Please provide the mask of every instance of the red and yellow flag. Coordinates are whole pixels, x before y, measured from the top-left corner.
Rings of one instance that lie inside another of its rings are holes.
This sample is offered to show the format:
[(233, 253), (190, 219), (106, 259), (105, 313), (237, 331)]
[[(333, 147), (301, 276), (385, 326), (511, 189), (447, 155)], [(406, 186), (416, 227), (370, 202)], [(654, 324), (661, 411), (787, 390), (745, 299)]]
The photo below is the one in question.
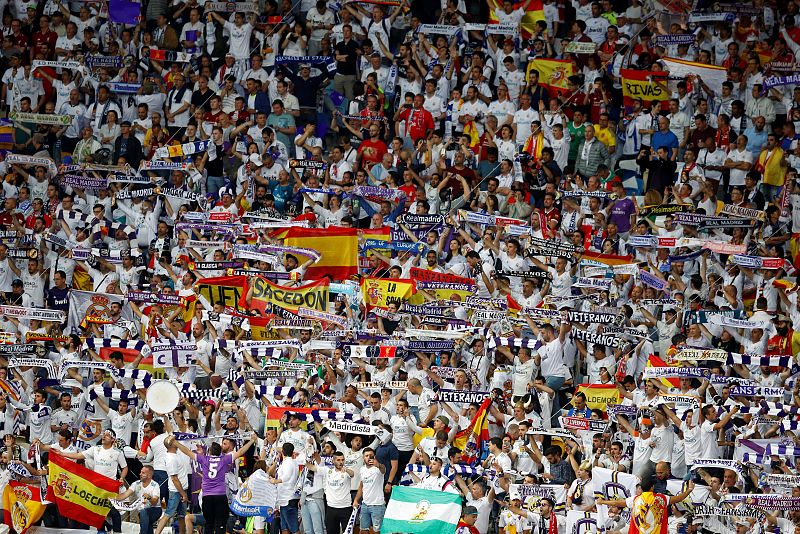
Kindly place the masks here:
[(105, 519), (112, 507), (111, 499), (117, 498), (119, 487), (119, 482), (95, 472), (65, 458), (53, 450), (49, 457), (49, 482), (47, 494), (47, 500), (55, 502), (59, 512), (62, 516), (99, 529), (103, 527)]
[(4, 520), (5, 524), (10, 526), (11, 530), (19, 534), (24, 534), (30, 526), (39, 521), (45, 511), (45, 507), (42, 503), (41, 488), (14, 481), (9, 481), (3, 493), (3, 505), (5, 517)]
[[(651, 353), (646, 363), (646, 367), (668, 367), (669, 365), (663, 360), (659, 357)], [(680, 379), (676, 377), (671, 377), (667, 378), (661, 378), (661, 382), (668, 387), (679, 387), (680, 383)]]
[[(522, 38), (530, 38), (533, 34), (537, 33), (536, 26), (536, 21), (545, 20), (543, 8), (543, 4), (541, 0), (533, 0), (529, 2), (523, 1), (514, 1), (511, 9), (515, 10), (521, 7), (526, 7), (526, 12), (520, 22), (520, 30)], [(489, 22), (493, 24), (499, 23), (497, 12), (503, 10), (503, 2), (499, 0), (487, 0), (488, 6), (490, 11), (489, 18)]]
[(567, 81), (569, 77), (575, 74), (573, 64), (570, 60), (542, 59), (530, 59), (526, 72), (526, 79), (530, 79), (530, 72), (535, 69), (539, 74), (539, 83), (543, 86), (556, 93), (560, 94), (566, 92), (568, 89)]
[(618, 404), (620, 399), (620, 394), (618, 389), (615, 384), (581, 384), (576, 388), (576, 393), (582, 392), (586, 396), (587, 402), (587, 407), (591, 409), (599, 409), (605, 411), (607, 404)]
[(628, 264), (632, 262), (633, 256), (629, 255), (622, 256), (618, 255), (606, 254), (598, 253), (586, 250), (583, 255), (584, 259), (596, 261), (611, 266)]
[(641, 71), (629, 69), (620, 69), (622, 80), (623, 95), (624, 99), (623, 102), (626, 107), (632, 107), (635, 99), (642, 99), (646, 105), (651, 105), (655, 102), (668, 102), (671, 94), (666, 84), (667, 77), (668, 73), (651, 71)]
[[(293, 413), (310, 414), (322, 411), (336, 412), (338, 410), (332, 409), (322, 409), (311, 407), (305, 407), (299, 408), (283, 406), (271, 406), (267, 408), (266, 424), (265, 428), (273, 428), (280, 425), (280, 420), (286, 412)], [(301, 424), (304, 428), (308, 422)]]
[(385, 308), (390, 304), (395, 304), (399, 307), (402, 302), (406, 302), (415, 292), (415, 285), (413, 280), (409, 279), (393, 279), (371, 278), (362, 278), (361, 288), (364, 301), (368, 309), (375, 307)]
[(246, 276), (220, 276), (222, 277), (206, 278), (200, 279), (196, 285), (196, 294), (204, 297), (212, 304), (222, 303), (226, 308), (234, 309), (240, 311), (247, 311), (247, 308), (241, 307), (241, 303), (248, 289)]
[(272, 237), (284, 238), (287, 246), (313, 249), (321, 254), (320, 260), (308, 268), (305, 275), (306, 279), (318, 279), (329, 276), (332, 280), (343, 280), (357, 274), (358, 239), (357, 235), (358, 230), (354, 228), (332, 227), (322, 229), (295, 227), (291, 227), (285, 230), (280, 230), (271, 234)]
[[(296, 287), (285, 287), (273, 283), (262, 276), (252, 278), (252, 285), (253, 289), (250, 307), (266, 313), (270, 312), (270, 304), (297, 313), (300, 307), (326, 312), (328, 307), (329, 297), (329, 280), (323, 277), (319, 280)], [(242, 299), (242, 306), (247, 306), (246, 301)]]
[(454, 437), (453, 445), (462, 451), (462, 459), (468, 463), (473, 463), (481, 457), (482, 449), (488, 442), (489, 438), (488, 423), (489, 407), (493, 399), (490, 395), (484, 400), (467, 428), (458, 432)]

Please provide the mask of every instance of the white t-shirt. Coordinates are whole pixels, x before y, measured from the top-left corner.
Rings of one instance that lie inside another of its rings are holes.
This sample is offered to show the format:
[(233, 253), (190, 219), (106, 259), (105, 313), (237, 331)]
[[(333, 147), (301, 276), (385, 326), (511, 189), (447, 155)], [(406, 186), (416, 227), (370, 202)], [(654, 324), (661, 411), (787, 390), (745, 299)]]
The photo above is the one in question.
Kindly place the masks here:
[(277, 491), (277, 506), (284, 506), (288, 505), (289, 501), (294, 498), (295, 489), (297, 482), (299, 472), (298, 467), (299, 464), (292, 458), (284, 458), (281, 463), (276, 474), (276, 478), (282, 481), (278, 486)]
[[(728, 153), (727, 158), (736, 163), (745, 162), (753, 164), (754, 159), (753, 155), (747, 149), (740, 151), (735, 148)], [(746, 176), (749, 171), (738, 169), (730, 169), (730, 185), (735, 186), (733, 185), (739, 186), (744, 185)]]
[(514, 113), (513, 120), (513, 124), (516, 124), (517, 128), (516, 136), (515, 140), (518, 145), (526, 142), (531, 133), (531, 125), (533, 121), (539, 120), (539, 113), (531, 107), (527, 109), (519, 109)]
[(230, 37), (229, 42), (229, 48), (230, 52), (237, 60), (241, 60), (249, 58), (250, 50), (250, 40), (253, 30), (253, 28), (248, 21), (241, 26), (237, 26), (228, 20), (223, 27), (228, 31)]
[(130, 443), (133, 426), (133, 421), (134, 421), (131, 410), (122, 415), (120, 415), (118, 411), (113, 410), (109, 410), (109, 418), (111, 422), (111, 429), (115, 432), (116, 436), (130, 446)]
[(175, 453), (167, 453), (167, 460), (166, 460), (168, 479), (168, 488), (170, 492), (176, 492), (178, 491), (173, 481), (172, 477), (176, 475), (184, 491), (188, 490), (188, 478), (191, 471), (191, 462), (189, 458), (182, 453), (177, 452)]
[(87, 461), (87, 468), (90, 461), (91, 463), (91, 469), (96, 472), (102, 475), (115, 480), (118, 479), (118, 470), (124, 469), (127, 465), (123, 452), (117, 448), (113, 447), (107, 449), (100, 445), (96, 445), (86, 450), (82, 453)]
[(345, 470), (339, 471), (334, 468), (329, 468), (321, 465), (317, 467), (317, 472), (321, 474), (324, 478), (324, 486), (327, 505), (333, 508), (346, 508), (351, 507), (352, 503), (351, 494), (351, 477)]
[(378, 467), (372, 467), (362, 466), (360, 469), (360, 475), (362, 487), (363, 504), (368, 506), (383, 505), (385, 504), (384, 494), (383, 490), (384, 486), (384, 476)]

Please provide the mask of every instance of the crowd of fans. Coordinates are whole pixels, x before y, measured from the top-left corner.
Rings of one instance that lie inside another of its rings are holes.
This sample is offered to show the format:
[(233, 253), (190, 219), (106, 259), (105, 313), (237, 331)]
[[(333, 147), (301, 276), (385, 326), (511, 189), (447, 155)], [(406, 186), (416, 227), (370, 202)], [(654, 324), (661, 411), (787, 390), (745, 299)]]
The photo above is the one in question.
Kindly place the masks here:
[[(0, 365), (0, 486), (12, 479), (47, 485), (47, 456), (55, 452), (120, 482), (120, 502), (140, 501), (140, 508), (110, 511), (106, 532), (121, 533), (123, 515), (147, 534), (165, 529), (330, 534), (379, 531), (392, 488), (399, 484), (463, 494), (465, 507), (458, 533), (677, 532), (800, 532), (800, 474), (796, 471), (799, 337), (792, 326), (800, 317), (795, 281), (800, 219), (800, 80), (793, 80), (800, 50), (798, 1), (716, 4), (646, 1), (533, 0), (486, 5), (476, 1), (220, 2), (100, 2), (2, 2), (0, 134), (3, 210), (0, 214)], [(251, 298), (255, 276), (268, 274), (288, 288), (320, 280), (306, 275), (320, 255), (239, 253), (247, 244), (283, 246), (272, 230), (294, 226), (359, 229), (358, 278), (406, 280), (464, 280), (471, 295), (442, 300), (435, 289), (415, 289), (420, 302), (369, 303), (356, 282), (332, 278), (330, 307), (313, 320), (273, 307), (280, 319), (266, 330), (285, 343), (277, 352), (248, 352), (246, 319), (268, 314), (201, 295), (202, 280), (229, 274), (226, 262), (243, 261)], [(227, 509), (242, 482), (262, 469), (277, 488), (276, 511), (269, 517), (237, 517)], [(626, 94), (624, 69), (670, 74), (663, 57), (722, 68), (728, 78), (717, 85), (697, 74), (654, 76), (643, 82), (664, 98), (655, 101)], [(146, 371), (141, 366), (153, 345), (169, 340), (194, 346), (192, 363)], [(148, 387), (164, 375), (181, 388), (180, 403), (170, 414), (156, 414), (146, 403)], [(95, 320), (77, 302), (77, 292), (123, 297), (109, 305), (106, 320)], [(324, 409), (343, 422), (378, 427), (366, 435), (329, 430)], [(542, 76), (529, 61), (559, 59), (573, 74)], [(62, 528), (84, 528), (50, 505), (42, 524)], [(391, 240), (377, 247), (370, 239), (388, 227)], [(356, 348), (360, 344), (397, 350), (388, 354)]]

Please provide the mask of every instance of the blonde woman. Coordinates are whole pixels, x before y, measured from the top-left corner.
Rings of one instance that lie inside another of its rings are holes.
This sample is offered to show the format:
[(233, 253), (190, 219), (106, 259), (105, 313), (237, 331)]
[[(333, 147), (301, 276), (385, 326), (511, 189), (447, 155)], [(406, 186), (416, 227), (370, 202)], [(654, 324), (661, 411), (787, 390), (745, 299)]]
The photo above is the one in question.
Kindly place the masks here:
[(578, 465), (574, 457), (574, 451), (578, 449), (575, 446), (570, 453), (569, 460), (575, 470), (577, 477), (570, 486), (567, 492), (567, 509), (585, 512), (594, 510), (595, 504), (595, 500), (591, 478), (592, 466), (591, 461), (587, 460)]

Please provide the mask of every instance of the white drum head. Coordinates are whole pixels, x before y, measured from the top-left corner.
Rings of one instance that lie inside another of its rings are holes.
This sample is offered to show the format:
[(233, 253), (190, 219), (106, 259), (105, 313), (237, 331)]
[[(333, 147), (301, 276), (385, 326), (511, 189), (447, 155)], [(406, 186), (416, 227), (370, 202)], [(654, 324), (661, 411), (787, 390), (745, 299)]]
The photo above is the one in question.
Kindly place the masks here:
[(146, 395), (146, 401), (152, 411), (158, 414), (165, 414), (169, 413), (179, 405), (180, 393), (178, 387), (168, 380), (161, 380), (152, 383), (148, 389)]

